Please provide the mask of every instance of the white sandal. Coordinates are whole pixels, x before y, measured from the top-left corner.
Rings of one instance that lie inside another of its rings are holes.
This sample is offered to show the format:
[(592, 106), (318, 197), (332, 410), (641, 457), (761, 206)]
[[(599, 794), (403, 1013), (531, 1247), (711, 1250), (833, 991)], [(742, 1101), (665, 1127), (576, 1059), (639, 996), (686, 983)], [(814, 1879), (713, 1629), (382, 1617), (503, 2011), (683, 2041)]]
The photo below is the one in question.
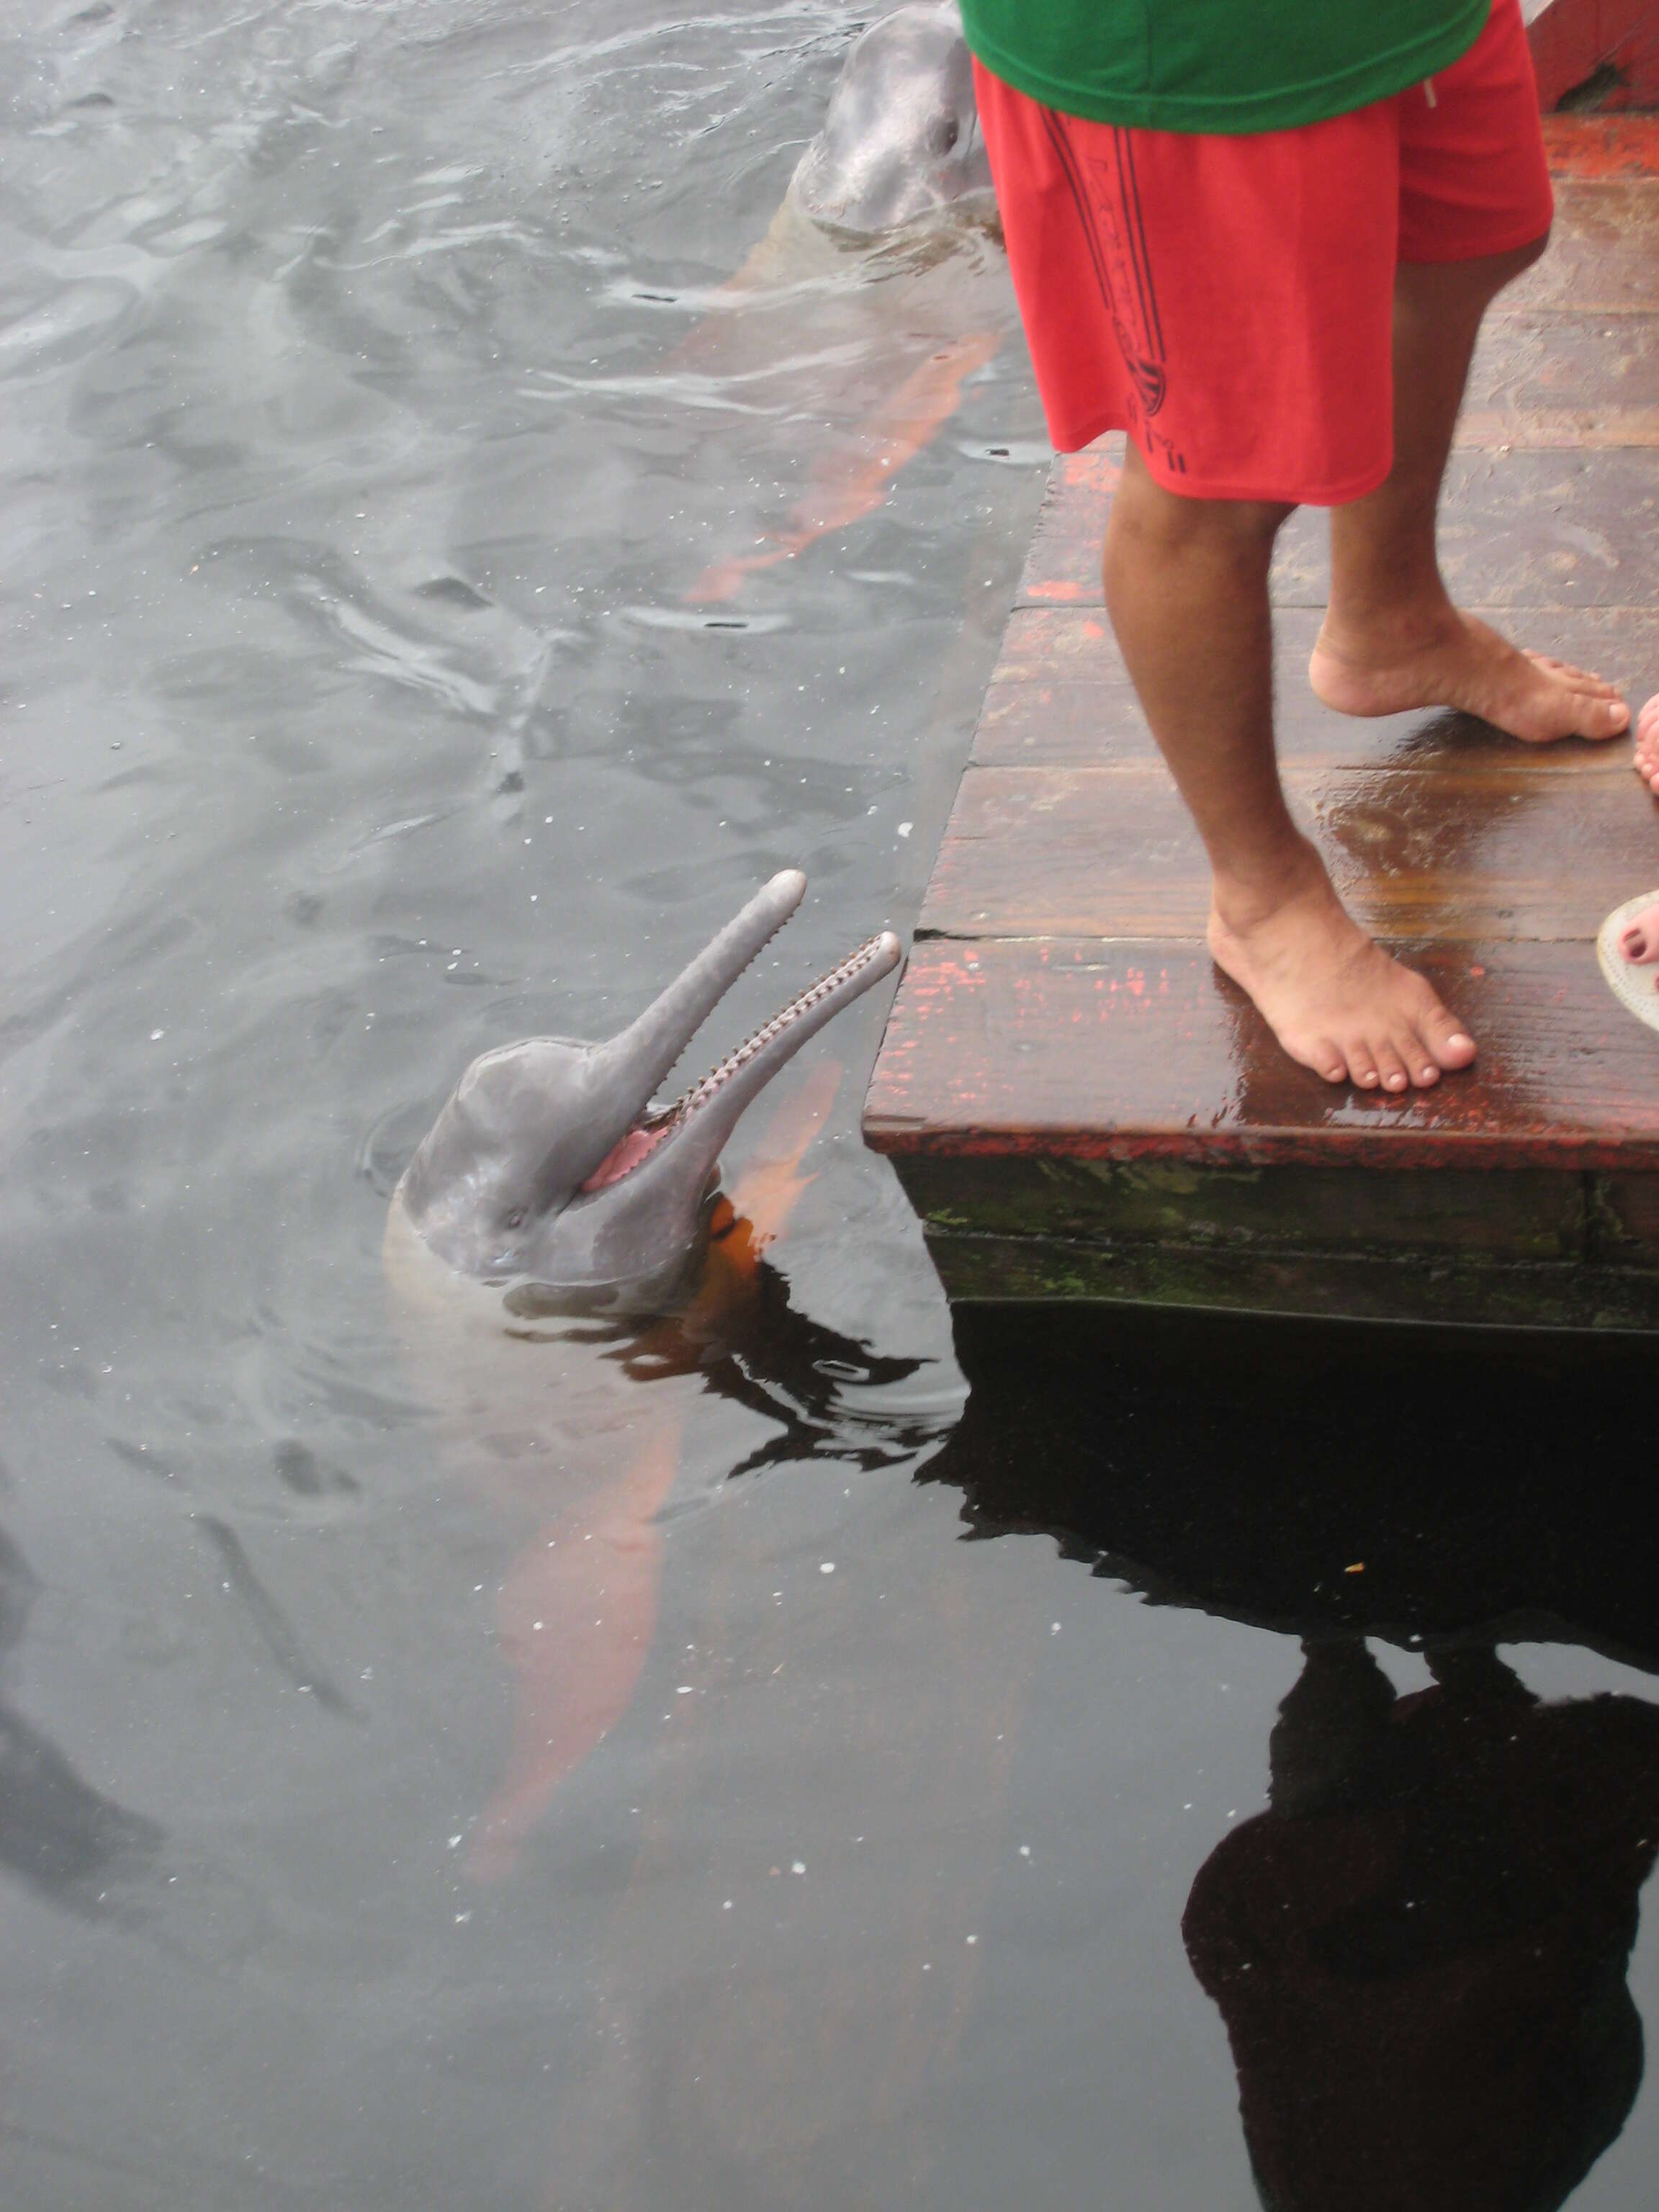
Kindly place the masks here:
[(1596, 951), (1601, 971), (1611, 990), (1628, 1012), (1652, 1030), (1659, 1030), (1659, 963), (1634, 963), (1626, 957), (1620, 944), (1626, 929), (1641, 911), (1659, 903), (1659, 889), (1630, 900), (1613, 911), (1602, 923), (1596, 939)]

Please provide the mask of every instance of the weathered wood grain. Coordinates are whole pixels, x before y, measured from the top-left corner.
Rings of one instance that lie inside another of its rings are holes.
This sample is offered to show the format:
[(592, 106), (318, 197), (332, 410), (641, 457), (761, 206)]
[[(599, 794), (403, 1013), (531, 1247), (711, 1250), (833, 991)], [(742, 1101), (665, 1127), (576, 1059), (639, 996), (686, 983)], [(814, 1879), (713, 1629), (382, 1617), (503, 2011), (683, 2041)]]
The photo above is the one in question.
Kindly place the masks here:
[[(1447, 473), (1440, 532), (1441, 562), (1448, 586), (1459, 603), (1502, 609), (1557, 609), (1648, 604), (1659, 568), (1659, 470), (1650, 450), (1613, 447), (1564, 451), (1516, 447), (1509, 451), (1462, 449), (1453, 454)], [(1118, 460), (1109, 447), (1092, 448), (1056, 477), (1039, 520), (1022, 579), (1018, 605), (1101, 605), (1100, 541)], [(1323, 607), (1329, 593), (1328, 521), (1322, 509), (1300, 509), (1280, 534), (1273, 571), (1274, 605)]]
[(1644, 313), (1597, 317), (1559, 310), (1521, 310), (1490, 318), (1477, 350), (1456, 434), (1458, 446), (1468, 447), (1652, 446), (1659, 438), (1659, 315)]
[(884, 1152), (983, 1159), (1002, 1155), (1216, 1166), (1588, 1170), (1659, 1175), (1659, 1042), (1610, 998), (1586, 944), (1494, 943), (1465, 947), (1400, 945), (1468, 1023), (1483, 1048), (1475, 1068), (1400, 1099), (1332, 1086), (1291, 1060), (1197, 941), (1081, 939), (1046, 942), (919, 942), (912, 951), (866, 1103), (866, 1136)]
[[(970, 756), (975, 765), (1108, 766), (1151, 761), (1156, 750), (1109, 624), (1100, 610), (1027, 608), (1011, 617)], [(1443, 712), (1358, 719), (1337, 714), (1317, 701), (1306, 682), (1306, 664), (1322, 618), (1316, 609), (1283, 610), (1275, 625), (1276, 732), (1280, 759), (1300, 765), (1438, 769), (1448, 767), (1539, 775), (1597, 773), (1630, 777), (1630, 748), (1623, 740), (1599, 745), (1577, 740), (1545, 747), (1522, 746), (1467, 716)], [(1474, 610), (1510, 628), (1532, 648), (1595, 668), (1640, 697), (1659, 679), (1659, 592), (1648, 607), (1535, 612), (1516, 620), (1500, 610)]]
[[(1659, 232), (1659, 181), (1641, 167), (1642, 155), (1631, 156), (1628, 173), (1620, 174), (1620, 156), (1609, 151), (1602, 178), (1591, 181), (1575, 179), (1556, 185), (1556, 216), (1547, 252), (1504, 294), (1495, 311), (1498, 314), (1558, 307), (1588, 315), (1659, 308), (1659, 270), (1651, 243)], [(1626, 123), (1608, 146), (1632, 144), (1631, 126)]]
[[(1340, 894), (1364, 927), (1386, 935), (1472, 942), (1493, 939), (1589, 939), (1613, 906), (1659, 879), (1659, 813), (1635, 777), (1589, 775), (1568, 780), (1516, 770), (1446, 769), (1432, 777), (1397, 769), (1332, 770), (1290, 767), (1284, 778), (1293, 815), (1320, 850)], [(1153, 763), (1115, 768), (975, 768), (963, 775), (919, 923), (925, 933), (965, 937), (1200, 937), (1208, 911), (1208, 866), (1194, 828), (1166, 772)]]

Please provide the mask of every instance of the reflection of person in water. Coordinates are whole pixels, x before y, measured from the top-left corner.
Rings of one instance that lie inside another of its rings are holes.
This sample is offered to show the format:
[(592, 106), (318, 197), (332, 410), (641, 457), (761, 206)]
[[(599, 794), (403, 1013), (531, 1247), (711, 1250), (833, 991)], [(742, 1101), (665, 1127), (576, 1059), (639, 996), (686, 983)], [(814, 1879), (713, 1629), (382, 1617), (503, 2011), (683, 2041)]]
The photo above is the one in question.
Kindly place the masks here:
[(1625, 1981), (1640, 1889), (1659, 1845), (1659, 1706), (1613, 1695), (1540, 1704), (1489, 1649), (1434, 1654), (1435, 1687), (1400, 1698), (1362, 1642), (1311, 1644), (1271, 1738), (1270, 1809), (1226, 1836), (1196, 1877), (1182, 1925), (1194, 1972), (1223, 2013), (1237, 2065), (1245, 2137), (1263, 2204), (1284, 2212), (1554, 2212), (1622, 2130), (1642, 2077), (1643, 2031)]

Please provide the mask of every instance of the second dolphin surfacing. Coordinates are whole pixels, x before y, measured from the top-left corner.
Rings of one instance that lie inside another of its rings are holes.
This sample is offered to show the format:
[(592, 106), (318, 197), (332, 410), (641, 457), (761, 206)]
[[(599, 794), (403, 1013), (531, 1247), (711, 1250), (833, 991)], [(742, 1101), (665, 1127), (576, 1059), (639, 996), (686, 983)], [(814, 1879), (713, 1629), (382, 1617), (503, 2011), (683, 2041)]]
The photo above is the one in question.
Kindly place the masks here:
[[(481, 1877), (506, 1875), (560, 1780), (608, 1733), (629, 1705), (652, 1644), (663, 1564), (659, 1514), (684, 1468), (692, 1421), (722, 1369), (760, 1337), (780, 1335), (776, 1278), (761, 1257), (804, 1186), (799, 1164), (833, 1097), (837, 1071), (821, 1066), (783, 1109), (731, 1200), (716, 1192), (717, 1158), (740, 1114), (809, 1037), (898, 964), (898, 940), (883, 933), (820, 979), (665, 1110), (652, 1096), (702, 1021), (800, 902), (805, 878), (791, 871), (775, 877), (637, 1020), (606, 1045), (538, 1038), (475, 1060), (402, 1176), (390, 1209), (383, 1254), (395, 1325), (407, 1358), (474, 1484), (519, 1528), (518, 1550), (498, 1589), (497, 1632), (516, 1686), (509, 1765), (474, 1832), (468, 1864)], [(837, 1338), (829, 1350), (836, 1366), (908, 1371)], [(804, 1343), (785, 1352), (785, 1365), (810, 1365), (816, 1346)], [(792, 1337), (811, 1337), (814, 1325), (792, 1316)]]

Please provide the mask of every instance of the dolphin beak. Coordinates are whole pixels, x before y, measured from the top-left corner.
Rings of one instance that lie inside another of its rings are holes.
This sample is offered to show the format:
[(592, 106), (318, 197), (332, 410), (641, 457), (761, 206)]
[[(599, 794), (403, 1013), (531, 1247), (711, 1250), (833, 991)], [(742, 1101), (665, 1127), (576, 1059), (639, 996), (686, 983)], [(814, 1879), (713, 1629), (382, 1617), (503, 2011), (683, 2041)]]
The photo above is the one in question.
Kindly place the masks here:
[(890, 931), (871, 939), (794, 999), (662, 1114), (634, 1127), (583, 1186), (584, 1193), (603, 1193), (624, 1179), (635, 1186), (640, 1199), (665, 1211), (676, 1205), (688, 1211), (696, 1206), (728, 1137), (746, 1107), (799, 1049), (842, 1010), (894, 971), (902, 958), (899, 939)]
[(791, 1002), (683, 1097), (672, 1112), (673, 1134), (681, 1154), (702, 1159), (705, 1180), (742, 1113), (761, 1091), (805, 1043), (841, 1011), (896, 969), (902, 956), (899, 939), (890, 931), (873, 937)]
[(683, 1055), (701, 1024), (800, 903), (807, 880), (800, 870), (785, 870), (774, 876), (640, 1017), (615, 1038), (591, 1051), (584, 1082), (586, 1097), (579, 1141), (561, 1146), (544, 1175), (567, 1188), (585, 1184), (602, 1171), (619, 1147), (626, 1148), (666, 1076)]

